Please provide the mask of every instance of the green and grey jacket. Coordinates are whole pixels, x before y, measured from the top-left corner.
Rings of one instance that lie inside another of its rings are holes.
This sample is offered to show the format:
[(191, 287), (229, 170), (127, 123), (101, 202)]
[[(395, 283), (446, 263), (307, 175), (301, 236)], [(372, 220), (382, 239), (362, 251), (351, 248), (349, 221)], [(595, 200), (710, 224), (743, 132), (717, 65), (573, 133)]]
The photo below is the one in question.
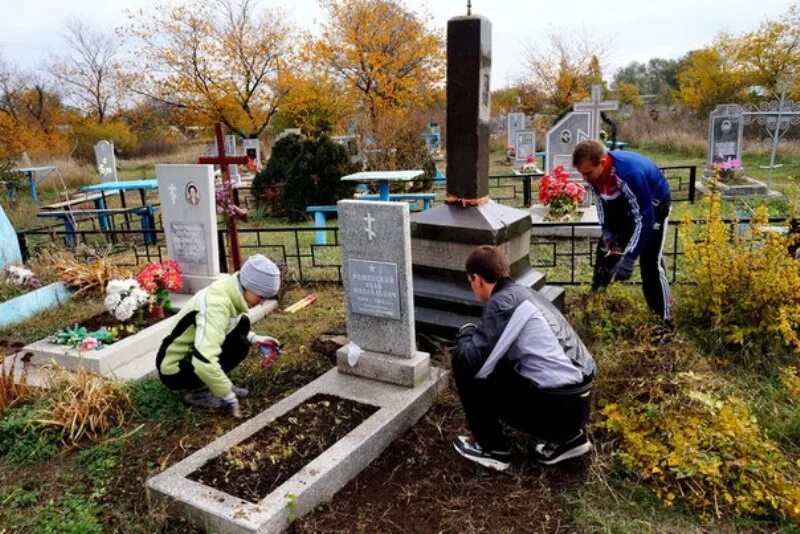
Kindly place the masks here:
[[(180, 362), (191, 356), (191, 364), (196, 374), (207, 386), (212, 394), (219, 397), (227, 396), (232, 390), (232, 383), (222, 369), (219, 363), (221, 348), (227, 334), (248, 310), (248, 306), (238, 279), (238, 275), (227, 275), (195, 294), (174, 318), (171, 330), (175, 329), (183, 317), (197, 311), (194, 323), (175, 339), (168, 347), (159, 368), (160, 372), (165, 375), (178, 374)], [(254, 334), (251, 330), (248, 335), (248, 341), (252, 341)], [(199, 355), (190, 355), (195, 349)]]

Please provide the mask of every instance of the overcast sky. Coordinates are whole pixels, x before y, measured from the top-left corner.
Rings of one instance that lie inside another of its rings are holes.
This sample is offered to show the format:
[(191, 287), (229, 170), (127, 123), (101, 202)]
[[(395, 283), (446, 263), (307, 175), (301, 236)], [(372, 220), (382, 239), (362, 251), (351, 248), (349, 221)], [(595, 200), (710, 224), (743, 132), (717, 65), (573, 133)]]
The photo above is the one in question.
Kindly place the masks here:
[[(473, 12), (490, 18), (493, 30), (493, 55), (492, 88), (502, 87), (519, 78), (523, 72), (520, 66), (526, 44), (533, 44), (552, 28), (569, 34), (570, 28), (583, 27), (612, 42), (604, 67), (605, 78), (610, 78), (615, 70), (633, 60), (646, 61), (652, 57), (677, 58), (687, 51), (707, 44), (719, 31), (738, 33), (753, 29), (766, 18), (774, 18), (788, 9), (792, 0), (473, 0)], [(7, 60), (25, 68), (42, 65), (52, 52), (58, 52), (64, 20), (75, 15), (109, 31), (125, 22), (124, 9), (148, 8), (170, 0), (0, 0), (0, 49)], [(317, 0), (259, 0), (263, 6), (286, 6), (288, 15), (301, 28), (313, 31), (324, 15)], [(433, 16), (433, 24), (444, 29), (448, 18), (466, 13), (466, 0), (405, 0), (408, 7), (425, 10)]]

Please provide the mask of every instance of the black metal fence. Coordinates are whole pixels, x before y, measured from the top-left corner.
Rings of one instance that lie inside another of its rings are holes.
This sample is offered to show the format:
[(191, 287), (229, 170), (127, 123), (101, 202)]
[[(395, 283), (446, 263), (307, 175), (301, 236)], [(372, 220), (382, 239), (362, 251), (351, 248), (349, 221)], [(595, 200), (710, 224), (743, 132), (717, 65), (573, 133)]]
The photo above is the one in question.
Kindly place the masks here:
[[(287, 279), (302, 283), (341, 282), (341, 252), (337, 227), (288, 226), (282, 227), (240, 229), (240, 241), (244, 257), (257, 253), (266, 253), (277, 262), (284, 265)], [(594, 223), (573, 223), (549, 222), (535, 224), (532, 229), (530, 255), (532, 265), (547, 275), (548, 283), (558, 285), (573, 285), (590, 283), (594, 266), (594, 253), (599, 237), (599, 228)], [(81, 229), (73, 233), (75, 252), (88, 256), (90, 251), (100, 249), (117, 257), (120, 265), (140, 266), (153, 261), (161, 261), (167, 254), (163, 229), (132, 229), (122, 228), (117, 230)], [(675, 284), (683, 281), (683, 248), (680, 236), (681, 221), (670, 221), (665, 238), (664, 259), (669, 279)], [(18, 233), (23, 254), (26, 258), (43, 248), (64, 243), (66, 231), (62, 228), (52, 227)], [(227, 229), (218, 229), (219, 248), (218, 252), (223, 272), (227, 272), (230, 264), (230, 252), (227, 245)], [(749, 221), (726, 220), (734, 228), (742, 229)], [(317, 244), (317, 232), (326, 232), (326, 245)], [(786, 219), (772, 218), (769, 223), (776, 225), (786, 225)], [(151, 243), (145, 238), (148, 233), (155, 234), (155, 242)]]

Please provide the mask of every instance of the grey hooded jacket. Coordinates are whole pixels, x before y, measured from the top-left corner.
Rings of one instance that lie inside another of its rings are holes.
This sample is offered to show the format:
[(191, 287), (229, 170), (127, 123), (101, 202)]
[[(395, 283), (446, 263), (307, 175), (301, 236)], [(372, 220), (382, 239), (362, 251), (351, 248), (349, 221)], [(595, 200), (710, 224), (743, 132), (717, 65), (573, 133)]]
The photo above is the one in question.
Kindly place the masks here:
[(550, 389), (579, 384), (597, 371), (593, 358), (572, 327), (556, 307), (539, 293), (516, 283), (508, 278), (497, 283), (490, 299), (484, 307), (479, 327), (462, 329), (458, 339), (454, 363), (471, 376), (475, 376), (487, 360), (518, 306), (526, 300), (533, 304), (536, 311), (503, 356), (512, 362), (518, 373), (532, 381), (539, 388)]

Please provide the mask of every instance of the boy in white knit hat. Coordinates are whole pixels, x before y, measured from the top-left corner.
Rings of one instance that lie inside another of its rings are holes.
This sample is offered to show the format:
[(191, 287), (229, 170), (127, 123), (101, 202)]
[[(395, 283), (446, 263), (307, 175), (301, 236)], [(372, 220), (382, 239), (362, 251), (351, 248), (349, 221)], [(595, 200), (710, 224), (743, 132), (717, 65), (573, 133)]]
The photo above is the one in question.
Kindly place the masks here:
[(239, 272), (223, 277), (199, 292), (184, 306), (174, 320), (172, 331), (163, 341), (157, 355), (156, 364), (162, 382), (170, 389), (184, 392), (183, 398), (187, 404), (208, 409), (228, 408), (235, 417), (239, 415), (238, 399), (249, 395), (247, 390), (233, 385), (228, 375), (247, 355), (251, 346), (268, 345), (281, 346), (274, 338), (258, 335), (250, 331), (250, 320), (246, 313), (248, 309), (276, 296), (280, 288), (280, 271), (274, 263), (263, 255), (254, 255), (247, 260)]

